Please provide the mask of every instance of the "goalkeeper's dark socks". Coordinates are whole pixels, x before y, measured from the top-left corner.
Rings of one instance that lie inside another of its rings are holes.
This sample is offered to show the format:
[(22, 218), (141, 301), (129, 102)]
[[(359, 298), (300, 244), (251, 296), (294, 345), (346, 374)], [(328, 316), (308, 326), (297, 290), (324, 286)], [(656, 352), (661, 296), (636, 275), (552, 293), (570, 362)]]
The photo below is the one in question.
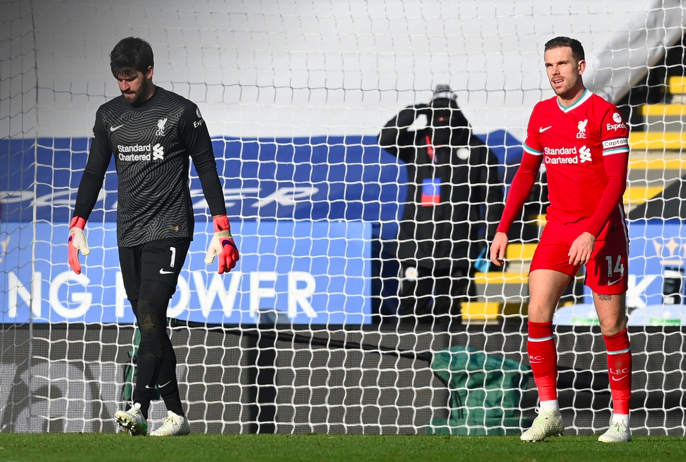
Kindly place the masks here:
[(548, 401), (557, 400), (557, 390), (556, 386), (557, 374), (557, 356), (553, 333), (552, 323), (536, 323), (529, 321), (529, 332), (527, 344), (527, 348), (530, 362), (536, 385), (537, 385), (540, 401)]
[(608, 369), (610, 381), (610, 386), (613, 404), (613, 410), (616, 415), (628, 415), (630, 406), (631, 388), (632, 359), (629, 339), (627, 329), (613, 336), (603, 336), (607, 350)]
[(172, 381), (174, 382), (168, 384), (160, 389), (160, 393), (163, 399), (168, 410), (169, 410), (180, 416), (185, 416), (183, 409), (180, 398), (178, 387), (176, 380)]
[(154, 376), (156, 359), (154, 355), (149, 353), (146, 348), (141, 347), (137, 359), (137, 368), (136, 383), (134, 395), (134, 402), (141, 403), (141, 411), (147, 421), (150, 404), (153, 397), (154, 387), (152, 385), (154, 382)]
[(134, 402), (140, 404), (140, 410), (144, 418), (147, 420), (149, 411), (150, 403), (152, 399), (153, 395), (153, 390), (148, 390), (146, 389), (140, 390), (136, 388), (134, 395)]
[(165, 403), (167, 409), (180, 416), (184, 416), (183, 408), (181, 403), (176, 375), (176, 358), (171, 341), (167, 341), (164, 350), (164, 354), (161, 361), (157, 383), (160, 394)]

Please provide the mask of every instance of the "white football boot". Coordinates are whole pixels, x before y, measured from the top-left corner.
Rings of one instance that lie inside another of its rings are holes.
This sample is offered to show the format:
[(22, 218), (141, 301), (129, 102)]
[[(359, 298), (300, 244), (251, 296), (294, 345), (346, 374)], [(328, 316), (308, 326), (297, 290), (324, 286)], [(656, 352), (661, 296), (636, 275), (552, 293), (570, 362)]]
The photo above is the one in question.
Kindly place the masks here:
[(128, 411), (117, 411), (115, 414), (115, 420), (122, 428), (133, 436), (140, 435), (144, 436), (147, 435), (147, 430), (148, 426), (145, 418), (140, 410), (141, 406), (139, 403), (135, 403)]
[(615, 443), (628, 442), (632, 440), (631, 433), (631, 429), (621, 422), (611, 422), (609, 429), (605, 433), (599, 437), (598, 441), (605, 443)]
[(168, 411), (168, 417), (160, 428), (154, 431), (149, 435), (154, 436), (180, 436), (190, 434), (190, 428), (188, 419), (184, 416), (180, 416), (171, 411)]
[(529, 442), (539, 442), (550, 436), (561, 436), (564, 431), (564, 424), (561, 417), (554, 412), (547, 412), (543, 410), (539, 410), (539, 415), (534, 421), (530, 429), (523, 433), (520, 437), (522, 441)]

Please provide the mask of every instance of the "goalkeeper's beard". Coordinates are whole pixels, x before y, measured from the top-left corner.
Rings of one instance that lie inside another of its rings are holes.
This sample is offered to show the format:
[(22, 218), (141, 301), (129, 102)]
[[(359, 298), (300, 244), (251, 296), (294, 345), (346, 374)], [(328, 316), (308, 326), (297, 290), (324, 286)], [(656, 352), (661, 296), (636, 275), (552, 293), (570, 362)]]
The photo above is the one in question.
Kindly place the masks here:
[(138, 90), (137, 91), (123, 92), (121, 93), (129, 104), (138, 104), (143, 102), (149, 98), (147, 97), (151, 83), (151, 81), (144, 78)]

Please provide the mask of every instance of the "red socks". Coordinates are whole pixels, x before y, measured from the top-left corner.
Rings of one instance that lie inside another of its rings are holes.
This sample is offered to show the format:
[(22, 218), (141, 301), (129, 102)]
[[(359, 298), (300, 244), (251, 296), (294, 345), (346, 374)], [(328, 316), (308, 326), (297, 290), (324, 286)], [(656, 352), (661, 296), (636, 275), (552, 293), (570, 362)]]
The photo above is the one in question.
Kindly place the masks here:
[[(540, 323), (528, 322), (529, 332), (527, 346), (531, 366), (541, 402), (553, 400), (557, 400), (557, 356), (554, 340), (552, 323)], [(630, 346), (627, 329), (611, 337), (603, 336), (606, 344), (611, 393), (613, 404), (613, 414), (618, 415), (628, 415), (630, 407), (632, 362)]]
[(613, 336), (609, 337), (604, 336), (607, 352), (608, 369), (609, 375), (614, 414), (628, 415), (630, 406), (631, 388), (632, 359), (628, 334), (627, 329)]
[(536, 385), (538, 389), (540, 401), (557, 400), (557, 356), (554, 340), (552, 323), (536, 323), (529, 321), (528, 324), (529, 331), (527, 347), (530, 362)]

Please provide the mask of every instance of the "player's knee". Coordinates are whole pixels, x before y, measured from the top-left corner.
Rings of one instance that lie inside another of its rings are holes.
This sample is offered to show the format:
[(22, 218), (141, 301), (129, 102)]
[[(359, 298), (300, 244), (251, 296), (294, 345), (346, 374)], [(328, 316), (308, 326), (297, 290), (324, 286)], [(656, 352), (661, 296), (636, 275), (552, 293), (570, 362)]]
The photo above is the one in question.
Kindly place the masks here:
[(599, 321), (601, 329), (602, 334), (607, 337), (615, 335), (626, 329), (626, 319), (601, 319)]
[[(141, 346), (165, 344), (164, 339), (168, 338), (166, 334), (166, 317), (159, 315), (160, 307), (155, 306), (155, 303), (146, 299), (140, 299), (138, 303), (138, 325), (141, 335)], [(166, 312), (166, 306), (161, 308)]]
[(529, 321), (537, 323), (547, 323), (552, 321), (554, 314), (555, 309), (555, 305), (544, 303), (530, 303), (528, 307), (528, 317)]

